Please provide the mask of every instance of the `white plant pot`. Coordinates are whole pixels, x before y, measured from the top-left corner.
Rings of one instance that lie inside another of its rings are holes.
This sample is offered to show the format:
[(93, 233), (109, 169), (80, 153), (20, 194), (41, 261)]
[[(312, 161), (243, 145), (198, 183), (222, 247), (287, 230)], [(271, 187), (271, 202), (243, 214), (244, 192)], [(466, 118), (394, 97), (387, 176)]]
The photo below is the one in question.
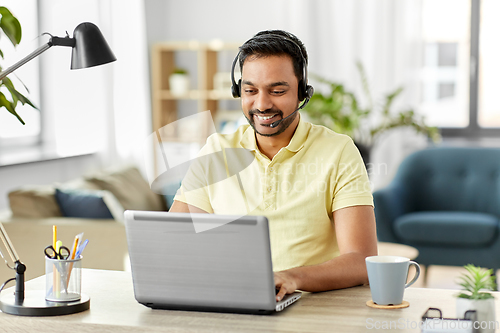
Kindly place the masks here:
[(188, 93), (190, 86), (189, 76), (185, 74), (171, 74), (169, 78), (170, 91), (172, 95), (179, 96), (185, 95)]
[(473, 300), (462, 298), (457, 298), (456, 307), (456, 314), (457, 318), (464, 318), (464, 315), (467, 310), (476, 310), (478, 322), (475, 327), (480, 328), (479, 332), (487, 333), (491, 332), (495, 332), (495, 328), (497, 324), (495, 320), (495, 299), (477, 300)]

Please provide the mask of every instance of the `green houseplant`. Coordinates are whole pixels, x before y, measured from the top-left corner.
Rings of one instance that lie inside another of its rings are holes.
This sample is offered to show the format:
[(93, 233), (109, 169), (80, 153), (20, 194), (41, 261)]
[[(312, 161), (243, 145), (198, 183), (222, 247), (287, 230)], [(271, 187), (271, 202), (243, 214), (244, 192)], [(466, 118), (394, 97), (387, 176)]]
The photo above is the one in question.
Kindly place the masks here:
[(418, 133), (422, 133), (434, 141), (438, 141), (440, 137), (438, 128), (425, 125), (424, 117), (419, 116), (412, 108), (397, 112), (392, 111), (394, 101), (403, 91), (402, 86), (385, 95), (382, 103), (374, 103), (364, 69), (359, 60), (356, 64), (361, 78), (364, 94), (368, 102), (365, 108), (361, 106), (355, 94), (347, 90), (343, 84), (331, 81), (317, 75), (311, 74), (312, 78), (328, 87), (329, 92), (325, 93), (315, 92), (305, 110), (312, 122), (328, 127), (337, 132), (351, 136), (360, 150), (367, 164), (367, 156), (381, 134), (393, 128), (408, 126), (414, 128)]
[[(4, 108), (13, 115), (24, 125), (25, 123), (21, 117), (16, 111), (17, 103), (27, 104), (36, 109), (36, 106), (26, 97), (17, 90), (11, 80), (7, 77), (0, 81), (0, 108)], [(0, 27), (3, 33), (4, 34), (0, 34), (0, 38), (5, 35), (15, 47), (20, 43), (22, 36), (22, 31), (21, 26), (17, 18), (5, 7), (1, 6), (0, 9)], [(3, 60), (4, 55), (1, 49), (0, 52), (0, 56)], [(0, 65), (0, 71), (4, 70)], [(28, 91), (27, 86), (23, 87)], [(7, 89), (2, 89), (3, 86)]]
[(495, 326), (491, 327), (490, 323), (495, 323), (495, 307), (494, 296), (488, 291), (492, 291), (496, 290), (496, 280), (493, 269), (486, 269), (469, 264), (464, 266), (466, 273), (463, 273), (459, 278), (459, 285), (464, 289), (457, 295), (456, 312), (457, 318), (463, 318), (466, 311), (469, 310), (475, 310), (477, 313), (477, 319), (480, 323), (481, 328), (486, 327), (482, 332), (494, 332)]
[(480, 267), (477, 267), (471, 264), (469, 264), (464, 266), (467, 272), (462, 274), (459, 278), (459, 284), (463, 287), (463, 291), (457, 295), (457, 297), (466, 299), (479, 300), (489, 299), (494, 298), (492, 294), (484, 290), (496, 290), (496, 281), (494, 273), (492, 269), (487, 270)]

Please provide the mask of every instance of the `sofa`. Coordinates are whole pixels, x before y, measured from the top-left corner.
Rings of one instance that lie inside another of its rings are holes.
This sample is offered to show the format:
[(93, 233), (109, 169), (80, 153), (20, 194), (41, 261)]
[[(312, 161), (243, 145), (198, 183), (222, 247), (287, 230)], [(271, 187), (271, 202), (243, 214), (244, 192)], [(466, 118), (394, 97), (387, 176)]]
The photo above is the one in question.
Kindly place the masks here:
[[(82, 232), (89, 242), (83, 254), (82, 267), (87, 268), (118, 270), (129, 270), (128, 255), (125, 228), (123, 222), (123, 211), (129, 209), (136, 210), (167, 211), (165, 196), (153, 192), (139, 170), (133, 166), (123, 166), (95, 173), (64, 183), (58, 183), (41, 186), (28, 186), (16, 189), (9, 193), (10, 211), (1, 213), (0, 219), (20, 259), (27, 267), (25, 278), (31, 279), (45, 274), (44, 248), (52, 243), (52, 226), (57, 224), (58, 236), (65, 246), (70, 247), (76, 235)], [(16, 274), (4, 264), (0, 264), (0, 284)], [(8, 263), (12, 262), (1, 244), (0, 248)]]
[(445, 265), (460, 266), (470, 263), (489, 268), (500, 269), (500, 149), (490, 148), (441, 147), (419, 151), (406, 158), (401, 164), (395, 177), (388, 187), (373, 193), (377, 226), (378, 241), (406, 244), (417, 248), (419, 252), (416, 261), (424, 265)]

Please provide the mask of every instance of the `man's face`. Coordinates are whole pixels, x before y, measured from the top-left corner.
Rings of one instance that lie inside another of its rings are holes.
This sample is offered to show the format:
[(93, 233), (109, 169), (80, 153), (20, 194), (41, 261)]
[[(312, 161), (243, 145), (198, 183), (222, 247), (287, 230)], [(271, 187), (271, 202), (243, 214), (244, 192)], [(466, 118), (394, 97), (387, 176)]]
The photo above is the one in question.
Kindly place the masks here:
[(297, 114), (281, 122), (274, 128), (270, 127), (271, 124), (286, 117), (295, 111), (299, 105), (298, 94), (298, 80), (294, 72), (292, 60), (289, 56), (285, 56), (248, 57), (243, 64), (242, 75), (241, 97), (242, 109), (250, 124), (259, 135), (266, 136), (275, 136), (284, 132), (296, 118)]

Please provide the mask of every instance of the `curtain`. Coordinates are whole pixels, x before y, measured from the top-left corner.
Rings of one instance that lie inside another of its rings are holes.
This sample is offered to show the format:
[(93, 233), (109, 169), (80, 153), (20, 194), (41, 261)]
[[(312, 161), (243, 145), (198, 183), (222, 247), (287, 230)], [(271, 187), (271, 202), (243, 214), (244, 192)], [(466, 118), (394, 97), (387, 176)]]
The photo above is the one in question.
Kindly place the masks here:
[[(380, 102), (386, 94), (400, 86), (404, 87), (404, 91), (395, 102), (393, 110), (399, 110), (418, 107), (420, 95), (419, 72), (422, 65), (421, 18), (422, 0), (373, 0), (327, 0), (309, 1), (291, 0), (286, 7), (287, 27), (290, 31), (296, 33), (306, 46), (310, 57), (309, 73), (316, 74), (345, 85), (347, 89), (354, 91), (361, 103), (366, 103), (359, 74), (355, 64), (358, 59), (364, 65), (374, 102)], [(393, 177), (402, 159), (412, 152), (426, 146), (426, 139), (407, 129), (399, 129), (380, 138), (372, 153), (370, 176), (374, 188), (385, 186)], [(321, 86), (316, 87), (321, 90)]]
[(108, 160), (106, 164), (132, 163), (145, 172), (144, 165), (143, 150), (146, 139), (152, 130), (151, 119), (150, 79), (149, 70), (147, 37), (146, 33), (144, 0), (109, 0), (100, 5), (108, 8), (102, 11), (110, 20), (102, 20), (109, 23), (112, 48), (118, 60), (112, 68), (109, 78), (110, 95), (109, 102), (110, 118), (107, 126), (108, 138), (107, 156)]

